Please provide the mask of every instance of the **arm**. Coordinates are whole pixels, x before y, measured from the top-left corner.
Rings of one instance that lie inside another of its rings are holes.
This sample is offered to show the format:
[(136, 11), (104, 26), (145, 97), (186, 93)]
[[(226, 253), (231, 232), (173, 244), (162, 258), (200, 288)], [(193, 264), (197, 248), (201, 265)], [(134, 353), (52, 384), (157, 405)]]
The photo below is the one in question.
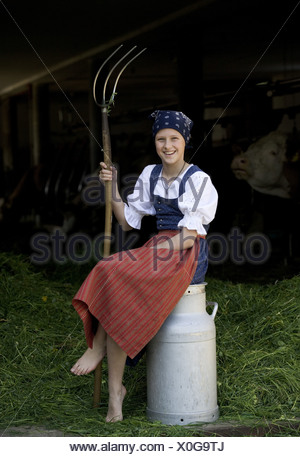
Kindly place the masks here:
[(113, 167), (108, 168), (104, 162), (100, 162), (101, 169), (99, 175), (100, 181), (104, 183), (111, 181), (112, 183), (112, 208), (115, 216), (118, 222), (121, 226), (124, 231), (128, 231), (132, 229), (132, 228), (127, 222), (125, 218), (124, 211), (124, 203), (121, 198), (118, 188), (117, 179), (117, 170)]
[(186, 183), (186, 188), (184, 193), (179, 201), (179, 208), (183, 214), (183, 218), (178, 222), (178, 227), (187, 228), (190, 230), (196, 230), (199, 235), (206, 235), (206, 231), (205, 226), (209, 224), (214, 219), (216, 211), (218, 199), (218, 195), (216, 190), (212, 183), (210, 177), (205, 173), (200, 171), (193, 174)]
[(179, 208), (183, 214), (183, 219), (179, 222), (178, 226), (182, 231), (172, 238), (157, 245), (157, 248), (163, 248), (177, 250), (189, 249), (193, 246), (197, 235), (203, 235), (207, 234), (202, 224), (209, 224), (214, 217), (216, 210), (218, 196), (216, 190), (212, 184), (210, 179), (207, 174), (201, 171), (200, 173), (194, 173), (191, 177), (192, 182), (189, 185), (187, 182), (187, 191), (183, 194), (183, 198), (179, 200)]

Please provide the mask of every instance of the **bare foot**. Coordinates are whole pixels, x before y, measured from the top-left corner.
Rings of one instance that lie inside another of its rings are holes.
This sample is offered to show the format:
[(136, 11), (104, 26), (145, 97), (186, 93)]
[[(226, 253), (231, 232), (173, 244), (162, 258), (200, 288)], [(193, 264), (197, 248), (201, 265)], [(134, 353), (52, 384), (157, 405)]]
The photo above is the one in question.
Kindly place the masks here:
[(106, 354), (106, 348), (100, 348), (96, 346), (92, 348), (88, 348), (81, 358), (79, 359), (71, 369), (71, 372), (76, 375), (85, 375), (95, 370), (97, 366)]
[(106, 418), (106, 422), (114, 422), (121, 421), (123, 420), (122, 407), (123, 401), (125, 396), (127, 392), (125, 387), (123, 384), (121, 390), (120, 394), (115, 397), (109, 396), (109, 400), (108, 411)]

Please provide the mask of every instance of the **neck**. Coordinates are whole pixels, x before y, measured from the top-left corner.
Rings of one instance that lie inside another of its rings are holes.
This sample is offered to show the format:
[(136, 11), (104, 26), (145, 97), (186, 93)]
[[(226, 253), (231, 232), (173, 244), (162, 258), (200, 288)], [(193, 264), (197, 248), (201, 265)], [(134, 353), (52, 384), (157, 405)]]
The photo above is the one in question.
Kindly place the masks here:
[(163, 164), (163, 175), (168, 178), (176, 177), (182, 172), (186, 165), (186, 163), (184, 160), (178, 164)]

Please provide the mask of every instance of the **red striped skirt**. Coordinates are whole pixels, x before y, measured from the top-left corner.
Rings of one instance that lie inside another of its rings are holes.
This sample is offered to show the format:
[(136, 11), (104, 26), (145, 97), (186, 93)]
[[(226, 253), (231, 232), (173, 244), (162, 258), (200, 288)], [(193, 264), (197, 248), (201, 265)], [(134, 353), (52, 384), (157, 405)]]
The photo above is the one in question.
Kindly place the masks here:
[(130, 358), (134, 358), (153, 337), (181, 298), (193, 278), (196, 269), (200, 246), (201, 238), (197, 238), (192, 248), (181, 251), (162, 249), (158, 246), (153, 249), (149, 248), (175, 235), (179, 231), (163, 231), (153, 237), (143, 246), (139, 248), (120, 252), (100, 261), (92, 270), (73, 299), (72, 303), (82, 320), (88, 346), (92, 348), (94, 333), (94, 317), (98, 320), (107, 333), (127, 354)]

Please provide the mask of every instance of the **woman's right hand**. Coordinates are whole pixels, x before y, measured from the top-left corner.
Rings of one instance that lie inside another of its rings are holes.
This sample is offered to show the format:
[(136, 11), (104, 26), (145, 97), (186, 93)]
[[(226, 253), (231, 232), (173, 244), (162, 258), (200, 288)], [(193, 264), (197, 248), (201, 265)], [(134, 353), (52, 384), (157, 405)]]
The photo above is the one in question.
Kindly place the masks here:
[(111, 196), (111, 201), (114, 214), (119, 223), (122, 227), (124, 231), (131, 230), (132, 228), (127, 222), (125, 217), (124, 208), (124, 204), (122, 199), (119, 193), (117, 182), (117, 169), (113, 166), (107, 166), (104, 162), (100, 162), (99, 180), (104, 184), (108, 182), (113, 182)]
[(100, 162), (100, 166), (101, 168), (99, 172), (99, 180), (103, 183), (110, 181), (116, 180), (117, 171), (115, 167), (112, 166), (108, 167), (104, 162)]

